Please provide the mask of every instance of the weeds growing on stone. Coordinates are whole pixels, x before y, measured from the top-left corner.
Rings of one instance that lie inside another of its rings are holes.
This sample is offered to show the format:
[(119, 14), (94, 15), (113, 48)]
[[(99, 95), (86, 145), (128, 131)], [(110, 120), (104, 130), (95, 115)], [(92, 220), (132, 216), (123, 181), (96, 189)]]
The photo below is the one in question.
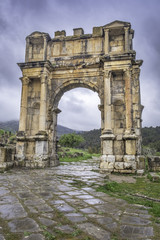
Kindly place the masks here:
[(103, 192), (108, 194), (112, 196), (119, 197), (123, 199), (132, 204), (138, 204), (146, 206), (150, 208), (149, 211), (151, 213), (156, 217), (160, 217), (160, 202), (158, 202), (144, 198), (139, 197), (142, 196), (154, 199), (153, 198), (160, 200), (160, 183), (153, 182), (149, 181), (145, 178), (137, 178), (136, 183), (130, 183), (122, 182), (124, 183), (110, 182), (106, 182), (106, 184), (97, 188), (97, 191)]

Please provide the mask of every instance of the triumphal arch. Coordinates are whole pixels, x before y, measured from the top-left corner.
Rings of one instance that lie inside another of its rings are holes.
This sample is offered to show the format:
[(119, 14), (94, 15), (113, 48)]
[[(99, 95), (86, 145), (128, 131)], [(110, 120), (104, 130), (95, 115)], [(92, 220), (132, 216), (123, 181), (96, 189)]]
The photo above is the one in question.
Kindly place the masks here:
[(82, 28), (73, 29), (73, 36), (66, 36), (65, 30), (55, 32), (54, 38), (51, 38), (48, 33), (38, 32), (34, 32), (26, 38), (26, 44), (25, 63), (18, 63), (22, 73), (21, 81), (22, 83), (22, 92), (19, 131), (17, 135), (16, 160), (18, 165), (30, 167), (36, 167), (55, 166), (59, 164), (57, 153), (57, 136), (56, 132), (57, 122), (57, 116), (60, 112), (58, 105), (59, 101), (64, 93), (69, 90), (78, 87), (82, 87), (90, 89), (98, 93), (100, 100), (99, 110), (101, 111), (101, 153), (100, 168), (110, 171), (131, 172), (135, 172), (139, 165), (139, 161), (141, 153), (141, 118), (142, 108), (140, 97), (140, 92), (139, 77), (142, 60), (136, 60), (136, 53), (133, 49), (132, 40), (134, 36), (134, 30), (131, 29), (131, 23), (119, 21), (115, 21), (103, 26), (93, 28), (92, 34), (85, 34)]

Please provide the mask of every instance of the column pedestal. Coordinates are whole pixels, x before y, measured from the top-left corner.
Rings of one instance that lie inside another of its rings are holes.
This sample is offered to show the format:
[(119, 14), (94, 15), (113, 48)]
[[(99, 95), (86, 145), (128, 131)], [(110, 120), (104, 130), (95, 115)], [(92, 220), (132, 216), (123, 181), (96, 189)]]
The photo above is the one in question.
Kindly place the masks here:
[(100, 161), (100, 168), (107, 171), (112, 172), (114, 170), (115, 160), (115, 156), (113, 150), (113, 145), (115, 137), (113, 134), (106, 134), (108, 133), (101, 135), (102, 142), (102, 146), (103, 150), (102, 151), (102, 155)]

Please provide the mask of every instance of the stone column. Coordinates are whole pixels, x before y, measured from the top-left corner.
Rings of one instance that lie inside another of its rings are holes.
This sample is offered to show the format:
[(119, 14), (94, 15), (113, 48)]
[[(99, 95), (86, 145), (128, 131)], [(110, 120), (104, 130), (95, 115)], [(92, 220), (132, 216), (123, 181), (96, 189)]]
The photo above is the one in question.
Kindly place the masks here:
[(113, 141), (115, 137), (113, 133), (112, 134), (111, 117), (111, 75), (112, 75), (111, 71), (106, 71), (104, 74), (104, 130), (103, 130), (101, 138), (102, 142), (102, 154), (100, 164), (100, 168), (105, 169), (109, 171), (112, 171), (114, 167), (115, 159), (113, 148)]
[(44, 62), (47, 58), (47, 36), (45, 36), (43, 37), (44, 41), (44, 47), (43, 58)]
[(98, 104), (98, 108), (101, 112), (101, 130), (105, 129), (104, 128), (104, 105), (100, 104), (99, 106)]
[(28, 37), (26, 39), (26, 45), (25, 58), (25, 62), (28, 62), (29, 60), (29, 45), (30, 41)]
[(27, 106), (28, 90), (28, 85), (30, 81), (31, 80), (27, 77), (24, 77), (20, 78), (22, 82), (22, 88), (21, 103), (20, 117), (19, 128), (19, 132), (25, 132), (26, 130), (26, 126), (27, 110)]
[(125, 52), (128, 52), (129, 50), (129, 27), (124, 27), (125, 33)]
[(125, 97), (126, 113), (126, 133), (131, 133), (131, 130), (133, 126), (132, 119), (132, 94), (131, 77), (131, 71), (132, 70), (128, 69), (124, 72), (125, 86)]
[(111, 121), (111, 75), (112, 75), (111, 71), (107, 71), (106, 73), (105, 71), (104, 78), (104, 133), (110, 133), (112, 132)]
[(109, 39), (109, 29), (104, 29), (105, 33), (105, 37), (104, 50), (105, 54), (109, 54), (110, 50)]
[(52, 138), (50, 146), (51, 150), (50, 148), (51, 152), (50, 150), (50, 166), (55, 166), (59, 165), (59, 160), (57, 152), (57, 142), (58, 144), (57, 137), (57, 119), (58, 115), (61, 111), (60, 109), (56, 108), (57, 109), (53, 109), (53, 123)]
[(45, 132), (46, 128), (45, 125), (46, 127), (46, 107), (47, 95), (46, 91), (47, 89), (46, 84), (46, 80), (47, 76), (44, 74), (42, 74), (41, 79), (41, 88), (40, 103), (40, 108), (39, 123), (39, 132)]

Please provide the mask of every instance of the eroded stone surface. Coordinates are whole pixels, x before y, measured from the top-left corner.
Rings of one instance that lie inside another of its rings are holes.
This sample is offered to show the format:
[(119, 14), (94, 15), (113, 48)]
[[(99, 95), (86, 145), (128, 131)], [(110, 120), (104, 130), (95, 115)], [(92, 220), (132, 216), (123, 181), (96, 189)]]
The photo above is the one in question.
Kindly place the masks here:
[(144, 238), (152, 237), (153, 235), (153, 228), (151, 227), (142, 227), (136, 226), (125, 225), (121, 226), (121, 237), (126, 238), (132, 239), (132, 238), (136, 239), (137, 238), (143, 239)]
[[(79, 234), (79, 228), (85, 235), (86, 239), (90, 237), (91, 240), (105, 240), (114, 238), (116, 233), (116, 239), (139, 239), (148, 240), (154, 235), (152, 219), (148, 213), (148, 209), (139, 205), (129, 205), (126, 201), (112, 197), (100, 192), (96, 192), (95, 185), (92, 185), (92, 181), (97, 182), (104, 183), (106, 174), (92, 171), (92, 169), (98, 169), (98, 161), (93, 159), (88, 161), (84, 161), (77, 163), (67, 163), (62, 166), (50, 169), (40, 170), (13, 170), (9, 173), (5, 173), (1, 182), (0, 193), (0, 219), (2, 223), (5, 222), (9, 227), (9, 232), (6, 234), (21, 234), (23, 240), (27, 239), (30, 240), (45, 239), (44, 235), (50, 234), (54, 236), (58, 236), (57, 239), (63, 239), (68, 240), (73, 238), (73, 234)], [(71, 179), (83, 181), (87, 186), (80, 189), (73, 183), (76, 181), (65, 181)], [(5, 239), (4, 228), (3, 224), (0, 229), (0, 239)], [(64, 234), (62, 238), (60, 233)]]
[[(57, 166), (59, 162), (57, 155), (56, 129), (57, 121), (57, 114), (61, 112), (58, 108), (59, 101), (64, 93), (69, 90), (78, 87), (85, 87), (97, 92), (100, 99), (99, 109), (101, 112), (101, 143), (102, 155), (100, 161), (100, 168), (109, 171), (133, 173), (138, 169), (144, 168), (141, 153), (141, 116), (143, 107), (141, 106), (140, 95), (139, 77), (142, 60), (136, 60), (136, 55), (133, 49), (132, 41), (134, 33), (129, 22), (116, 21), (99, 27), (93, 27), (93, 34), (84, 34), (83, 28), (74, 29), (74, 36), (66, 36), (65, 31), (57, 31), (53, 40), (48, 33), (40, 32), (34, 32), (26, 37), (26, 49), (25, 62), (18, 64), (22, 72), (22, 77), (20, 78), (22, 82), (21, 109), (19, 127), (19, 131), (17, 135), (16, 158), (15, 165), (25, 166), (32, 168), (39, 167), (44, 168), (50, 166)], [(2, 162), (6, 161), (5, 156), (6, 149), (0, 149), (0, 154)], [(67, 186), (58, 188), (61, 191), (67, 191)], [(79, 195), (75, 191), (70, 194)], [(97, 183), (93, 178), (91, 183)], [(50, 178), (45, 179), (50, 180)]]
[(26, 231), (31, 232), (36, 232), (40, 231), (38, 224), (32, 219), (28, 218), (23, 218), (25, 219), (15, 219), (9, 222), (8, 224), (11, 230), (11, 232), (22, 232)]
[(79, 224), (78, 227), (89, 234), (94, 237), (98, 240), (110, 240), (110, 233), (95, 225), (91, 223), (86, 223), (82, 224)]
[(16, 204), (12, 203), (14, 204), (8, 204), (0, 205), (0, 213), (1, 217), (8, 220), (10, 219), (19, 218), (26, 217), (27, 215), (27, 214), (24, 209), (20, 203), (14, 203)]
[(31, 234), (30, 236), (22, 238), (24, 239), (22, 240), (45, 240), (45, 237), (41, 234)]

